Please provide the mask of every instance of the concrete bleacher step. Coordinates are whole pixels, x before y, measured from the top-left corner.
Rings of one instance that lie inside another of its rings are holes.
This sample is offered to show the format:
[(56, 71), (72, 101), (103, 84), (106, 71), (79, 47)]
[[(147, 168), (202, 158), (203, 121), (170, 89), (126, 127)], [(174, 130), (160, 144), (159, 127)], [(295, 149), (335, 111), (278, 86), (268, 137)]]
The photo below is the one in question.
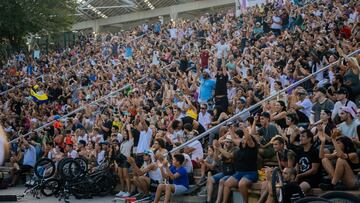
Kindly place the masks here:
[[(195, 203), (204, 202), (206, 199), (206, 197), (192, 196), (186, 196), (180, 195), (182, 196), (175, 196), (171, 197), (171, 203)], [(126, 199), (118, 198), (114, 198), (113, 203), (128, 203), (124, 200)], [(150, 200), (146, 200), (142, 201), (137, 201), (137, 203), (148, 203), (149, 201)], [(162, 202), (164, 199), (164, 197), (162, 197), (160, 201)]]

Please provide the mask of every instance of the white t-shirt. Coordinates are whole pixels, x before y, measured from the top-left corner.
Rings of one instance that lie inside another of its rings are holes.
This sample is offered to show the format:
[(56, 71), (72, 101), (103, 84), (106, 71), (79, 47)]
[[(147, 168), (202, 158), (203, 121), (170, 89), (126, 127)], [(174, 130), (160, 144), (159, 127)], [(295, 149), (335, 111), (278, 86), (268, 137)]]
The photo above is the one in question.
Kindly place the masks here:
[(170, 33), (170, 37), (174, 39), (178, 38), (177, 37), (177, 28), (170, 28), (172, 29), (168, 29), (169, 33)]
[(215, 45), (217, 49), (217, 58), (220, 59), (224, 56), (225, 60), (226, 59), (229, 51), (230, 51), (230, 47), (225, 43), (222, 45), (220, 42)]
[(190, 156), (187, 154), (183, 153), (185, 160), (184, 164), (183, 165), (184, 168), (186, 169), (187, 173), (192, 173), (193, 171), (193, 167)]
[(105, 155), (105, 151), (103, 150), (99, 152), (97, 156), (97, 164), (99, 165), (104, 161)]
[(359, 124), (356, 120), (352, 120), (354, 121), (349, 125), (345, 122), (340, 123), (338, 126), (338, 128), (344, 136), (346, 136), (350, 138), (356, 138), (358, 136), (357, 133), (357, 127)]
[(188, 145), (188, 147), (195, 148), (195, 149), (191, 154), (191, 158), (192, 160), (196, 160), (198, 157), (198, 159), (202, 159), (204, 155), (203, 152), (203, 148), (201, 144), (198, 140), (197, 140), (193, 142)]
[(313, 105), (310, 99), (306, 98), (302, 101), (299, 101), (295, 104), (304, 108), (299, 110), (299, 111), (303, 113), (309, 118), (310, 118), (311, 114), (311, 110)]
[(143, 153), (144, 151), (149, 149), (150, 147), (152, 136), (152, 132), (151, 128), (148, 128), (147, 131), (141, 131), (140, 134), (138, 145), (136, 151), (136, 153)]
[(72, 151), (67, 153), (67, 156), (70, 158), (77, 158), (78, 156), (78, 154), (76, 150), (72, 150)]
[(184, 137), (184, 132), (181, 130), (174, 130), (173, 134), (171, 135), (171, 139), (172, 143), (176, 143), (181, 142), (181, 138)]
[(0, 166), (2, 166), (4, 162), (5, 156), (5, 140), (4, 136), (0, 135)]
[(86, 134), (83, 136), (78, 136), (77, 142), (79, 143), (80, 140), (84, 140), (87, 144), (88, 140), (88, 135)]
[(133, 140), (134, 139), (129, 139), (131, 140), (125, 140), (121, 143), (120, 148), (120, 153), (127, 157), (130, 157), (131, 152), (131, 148), (132, 148), (134, 143)]
[(212, 118), (211, 120), (211, 116), (207, 111), (204, 115), (201, 111), (198, 116), (198, 121), (205, 129), (206, 131), (208, 128), (209, 123), (210, 125)]

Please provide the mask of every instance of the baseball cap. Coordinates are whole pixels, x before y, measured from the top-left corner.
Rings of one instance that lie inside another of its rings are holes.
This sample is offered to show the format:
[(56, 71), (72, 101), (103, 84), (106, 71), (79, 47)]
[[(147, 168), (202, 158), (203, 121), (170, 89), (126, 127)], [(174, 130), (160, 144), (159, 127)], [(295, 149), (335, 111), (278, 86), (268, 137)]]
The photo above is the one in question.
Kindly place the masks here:
[(225, 142), (233, 142), (232, 137), (231, 139), (231, 135), (227, 135), (225, 139)]
[(354, 119), (356, 117), (356, 113), (351, 107), (343, 106), (344, 107), (340, 107), (340, 109), (339, 114), (341, 111), (349, 113)]

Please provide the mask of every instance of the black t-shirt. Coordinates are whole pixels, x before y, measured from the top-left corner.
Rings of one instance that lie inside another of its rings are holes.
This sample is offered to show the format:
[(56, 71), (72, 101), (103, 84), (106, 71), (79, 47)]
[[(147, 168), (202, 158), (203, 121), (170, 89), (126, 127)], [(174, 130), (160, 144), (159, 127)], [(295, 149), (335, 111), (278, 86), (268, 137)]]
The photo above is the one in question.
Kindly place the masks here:
[[(193, 127), (193, 123), (194, 119), (188, 116), (184, 116), (186, 117), (181, 118), (183, 125), (183, 126), (188, 123), (192, 125)], [(206, 131), (204, 127), (199, 123), (199, 125), (197, 129), (194, 130), (197, 130), (199, 134), (200, 134)]]
[(104, 139), (105, 141), (108, 137), (112, 136), (111, 135), (112, 121), (110, 120), (108, 120), (104, 122), (103, 125), (105, 127), (109, 129), (107, 132), (103, 130)]
[[(303, 147), (298, 150), (296, 158), (296, 162), (299, 166), (299, 174), (309, 171), (312, 167), (312, 164), (315, 163), (321, 163), (320, 161), (319, 154), (319, 150), (315, 148), (312, 147), (309, 151), (305, 152), (303, 148)], [(319, 171), (318, 169), (318, 171), (316, 174), (305, 177), (304, 178), (304, 179), (315, 180), (320, 178)]]
[(216, 77), (215, 94), (215, 96), (226, 96), (227, 94), (227, 87), (228, 77), (226, 74), (225, 76), (222, 74), (217, 74)]
[(289, 183), (285, 183), (283, 188), (284, 200), (285, 203), (289, 203), (304, 197), (304, 194), (298, 184), (299, 183), (293, 182), (287, 182)]
[(257, 165), (258, 147), (256, 144), (255, 147), (247, 147), (249, 146), (243, 147), (240, 143), (240, 147), (237, 147), (234, 151), (233, 156), (234, 154), (234, 167), (235, 171), (241, 172), (250, 171), (257, 171)]

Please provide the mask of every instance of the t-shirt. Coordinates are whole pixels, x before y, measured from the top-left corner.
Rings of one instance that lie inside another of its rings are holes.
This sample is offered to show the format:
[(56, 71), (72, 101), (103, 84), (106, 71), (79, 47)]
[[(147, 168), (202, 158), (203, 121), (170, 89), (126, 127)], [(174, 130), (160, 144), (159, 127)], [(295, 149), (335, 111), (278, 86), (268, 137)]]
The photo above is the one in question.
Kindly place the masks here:
[(302, 101), (299, 101), (295, 104), (302, 107), (302, 109), (298, 110), (307, 116), (309, 119), (311, 115), (311, 110), (313, 105), (310, 99), (307, 98)]
[(249, 146), (243, 147), (240, 143), (240, 147), (236, 147), (233, 153), (234, 157), (234, 167), (235, 171), (241, 172), (250, 171), (257, 171), (257, 165), (258, 147), (256, 144), (255, 147), (247, 147)]
[(210, 56), (208, 52), (209, 51), (204, 51), (200, 53), (201, 65), (202, 68), (204, 68), (208, 66), (208, 60)]
[(344, 136), (346, 136), (350, 138), (356, 138), (358, 136), (357, 133), (357, 126), (360, 124), (354, 120), (353, 120), (351, 124), (349, 125), (345, 122), (340, 123), (338, 127), (338, 128)]
[(23, 165), (28, 165), (34, 167), (36, 162), (36, 150), (34, 146), (30, 145), (29, 146), (29, 147), (25, 149), (23, 160)]
[(171, 28), (173, 29), (168, 29), (169, 33), (170, 33), (170, 37), (174, 39), (178, 38), (177, 37), (177, 29), (175, 28)]
[(327, 99), (322, 103), (318, 103), (320, 102), (315, 103), (312, 108), (312, 111), (314, 115), (314, 122), (316, 122), (320, 120), (320, 116), (321, 110), (327, 110), (332, 111), (334, 107), (334, 103), (331, 100)]
[(0, 165), (1, 167), (4, 162), (5, 158), (5, 141), (6, 143), (5, 138), (5, 136), (1, 135), (0, 136)]
[[(310, 170), (311, 170), (313, 162), (314, 163), (320, 163), (319, 152), (319, 150), (315, 148), (312, 148), (308, 151), (304, 151), (304, 149), (302, 147), (297, 153), (296, 160), (297, 165), (298, 163), (299, 169), (299, 174), (301, 174)], [(317, 172), (316, 174), (305, 177), (304, 178), (306, 179), (312, 180), (317, 180), (321, 177)]]
[(78, 154), (76, 150), (71, 150), (71, 152), (66, 153), (69, 155), (66, 155), (70, 158), (77, 158), (78, 156)]
[(212, 92), (213, 91), (215, 87), (216, 81), (212, 79), (204, 79), (202, 76), (200, 79), (200, 89), (199, 98), (202, 102), (206, 102), (212, 98), (213, 97)]
[(230, 52), (230, 47), (225, 43), (222, 45), (220, 42), (215, 45), (217, 49), (217, 58), (220, 59), (224, 57), (226, 60), (229, 50)]
[(304, 194), (301, 189), (297, 182), (288, 182), (284, 184), (283, 190), (284, 198), (284, 202), (294, 202), (294, 201), (304, 197)]
[(176, 168), (175, 166), (171, 166), (170, 169), (170, 171), (174, 174), (179, 173), (180, 175), (179, 177), (173, 180), (173, 184), (178, 185), (183, 185), (184, 187), (189, 188), (189, 184), (188, 175), (186, 169), (184, 167)]
[(227, 96), (227, 89), (228, 75), (225, 75), (225, 76), (222, 74), (217, 74), (216, 77), (215, 94), (215, 96), (223, 96), (223, 95)]
[(270, 122), (267, 128), (261, 127), (258, 131), (259, 135), (262, 136), (262, 140), (259, 142), (264, 145), (268, 143), (274, 136), (278, 134), (278, 133), (277, 129), (275, 125), (271, 123)]
[(141, 131), (140, 134), (139, 142), (136, 151), (137, 149), (136, 153), (142, 153), (146, 150), (150, 149), (151, 140), (152, 136), (152, 132), (151, 128), (148, 128), (147, 131)]
[(202, 159), (204, 155), (203, 150), (203, 148), (200, 142), (200, 141), (197, 140), (193, 142), (188, 145), (188, 147), (195, 148), (195, 149), (191, 154), (191, 159), (193, 160)]

